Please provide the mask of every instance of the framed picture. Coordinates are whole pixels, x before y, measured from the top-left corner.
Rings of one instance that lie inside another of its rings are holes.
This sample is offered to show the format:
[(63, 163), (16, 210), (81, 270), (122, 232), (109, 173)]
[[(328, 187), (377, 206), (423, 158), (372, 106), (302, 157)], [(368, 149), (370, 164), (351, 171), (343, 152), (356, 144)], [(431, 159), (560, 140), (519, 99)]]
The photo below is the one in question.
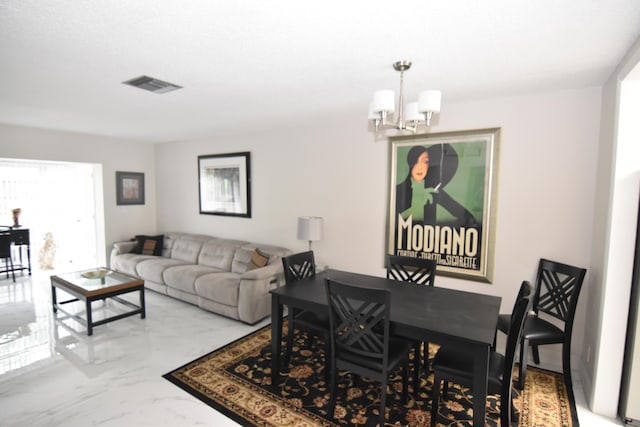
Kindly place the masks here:
[(390, 137), (390, 178), (388, 214), (387, 253), (414, 258), (432, 259), (436, 261), (438, 274), (492, 283), (494, 239), (498, 147), (500, 128), (430, 134)]
[(236, 153), (211, 155), (203, 155), (198, 157), (199, 195), (200, 213), (204, 214), (245, 217), (251, 217), (250, 176), (250, 152), (240, 152)]
[(122, 172), (116, 171), (116, 187), (117, 205), (145, 205), (145, 190), (144, 173), (128, 172)]

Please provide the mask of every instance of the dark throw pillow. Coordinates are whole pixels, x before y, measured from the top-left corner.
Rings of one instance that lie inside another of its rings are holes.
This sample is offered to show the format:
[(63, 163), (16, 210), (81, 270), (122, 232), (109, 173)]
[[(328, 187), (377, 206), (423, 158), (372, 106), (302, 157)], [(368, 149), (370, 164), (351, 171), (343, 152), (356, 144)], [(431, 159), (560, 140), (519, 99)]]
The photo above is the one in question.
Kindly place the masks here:
[(161, 256), (162, 254), (164, 235), (152, 236), (140, 235), (136, 235), (135, 238), (137, 242), (136, 246), (132, 252), (138, 254), (158, 256)]

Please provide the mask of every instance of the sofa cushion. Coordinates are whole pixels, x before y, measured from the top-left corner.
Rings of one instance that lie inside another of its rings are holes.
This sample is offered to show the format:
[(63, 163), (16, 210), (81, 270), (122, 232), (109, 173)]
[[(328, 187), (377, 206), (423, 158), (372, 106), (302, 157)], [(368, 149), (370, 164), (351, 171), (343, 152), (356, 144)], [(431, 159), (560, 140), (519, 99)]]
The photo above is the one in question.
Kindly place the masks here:
[(235, 253), (232, 264), (232, 268), (231, 271), (235, 273), (243, 273), (247, 271), (247, 265), (249, 264), (255, 248), (238, 248)]
[(240, 279), (241, 275), (236, 273), (226, 272), (220, 272), (218, 273), (211, 273), (198, 277), (195, 282), (195, 288), (198, 295), (203, 298), (221, 303), (226, 305), (237, 306), (238, 300)]
[(111, 268), (129, 275), (138, 276), (137, 272), (136, 267), (139, 263), (145, 260), (154, 259), (153, 256), (144, 255), (140, 255), (132, 253), (125, 253), (117, 256), (115, 260), (116, 264), (111, 266)]
[(194, 240), (184, 237), (180, 237), (174, 241), (171, 253), (171, 258), (177, 260), (184, 261), (184, 263), (197, 264), (198, 257), (203, 243), (201, 240)]
[(144, 280), (150, 280), (157, 283), (163, 283), (163, 272), (168, 268), (177, 265), (185, 264), (184, 261), (169, 258), (159, 257), (155, 257), (142, 261), (136, 265), (137, 276), (141, 277)]
[(213, 239), (203, 243), (198, 259), (198, 264), (206, 266), (212, 267), (226, 271), (231, 271), (231, 266), (234, 255), (237, 248), (242, 245), (242, 242), (222, 239)]
[(196, 293), (195, 282), (197, 278), (206, 274), (222, 271), (221, 270), (210, 267), (198, 265), (179, 265), (177, 266), (171, 266), (165, 269), (162, 276), (166, 285), (172, 288), (180, 290), (189, 293), (194, 294)]
[(162, 256), (169, 258), (171, 257), (171, 252), (174, 244), (177, 239), (186, 234), (181, 232), (165, 232), (164, 235)]

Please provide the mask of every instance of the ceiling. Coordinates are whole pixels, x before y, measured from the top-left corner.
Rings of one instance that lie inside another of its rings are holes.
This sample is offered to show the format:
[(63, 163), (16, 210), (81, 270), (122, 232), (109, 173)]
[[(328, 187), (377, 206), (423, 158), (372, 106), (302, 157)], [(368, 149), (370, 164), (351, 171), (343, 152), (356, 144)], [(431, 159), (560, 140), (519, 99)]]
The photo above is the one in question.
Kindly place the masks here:
[[(415, 98), (420, 90), (437, 88), (443, 91), (443, 116), (448, 104), (478, 99), (602, 85), (640, 35), (640, 0), (474, 0), (364, 1), (326, 0), (319, 2), (287, 0), (132, 0), (0, 0), (0, 123), (70, 131), (155, 142), (190, 140), (249, 127), (262, 128), (326, 120), (327, 126), (338, 116), (362, 116), (363, 126), (372, 92), (379, 89), (398, 89), (399, 77), (390, 64), (406, 58), (414, 63), (405, 76), (407, 99)], [(146, 75), (180, 85), (183, 89), (159, 95), (121, 84), (125, 80)]]

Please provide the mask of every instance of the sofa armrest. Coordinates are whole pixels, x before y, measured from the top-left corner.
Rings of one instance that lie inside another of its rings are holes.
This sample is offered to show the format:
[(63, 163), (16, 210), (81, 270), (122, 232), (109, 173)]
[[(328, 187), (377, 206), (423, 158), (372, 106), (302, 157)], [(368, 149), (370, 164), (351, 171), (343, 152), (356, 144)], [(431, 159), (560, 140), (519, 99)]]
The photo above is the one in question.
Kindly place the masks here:
[(238, 312), (239, 316), (239, 320), (249, 324), (253, 324), (270, 315), (271, 311), (271, 296), (270, 291), (284, 284), (284, 275), (281, 261), (279, 256), (264, 267), (251, 270), (242, 274), (239, 289)]
[(124, 241), (120, 242), (116, 242), (113, 244), (112, 253), (119, 254), (132, 252), (131, 251), (136, 246), (137, 242), (135, 241)]
[(268, 279), (272, 277), (276, 278), (279, 276), (283, 276), (283, 267), (279, 258), (277, 263), (275, 260), (263, 267), (250, 270), (246, 272), (241, 274), (241, 280), (255, 280)]
[(131, 252), (138, 242), (135, 241), (124, 241), (120, 242), (115, 242), (113, 245), (110, 256), (110, 267), (113, 268), (116, 266), (115, 257), (118, 255)]
[(242, 279), (239, 286), (238, 305), (238, 319), (248, 324), (254, 324), (263, 319), (271, 314), (271, 296), (270, 291), (278, 287), (280, 282), (273, 275), (271, 279), (262, 279), (250, 280)]

